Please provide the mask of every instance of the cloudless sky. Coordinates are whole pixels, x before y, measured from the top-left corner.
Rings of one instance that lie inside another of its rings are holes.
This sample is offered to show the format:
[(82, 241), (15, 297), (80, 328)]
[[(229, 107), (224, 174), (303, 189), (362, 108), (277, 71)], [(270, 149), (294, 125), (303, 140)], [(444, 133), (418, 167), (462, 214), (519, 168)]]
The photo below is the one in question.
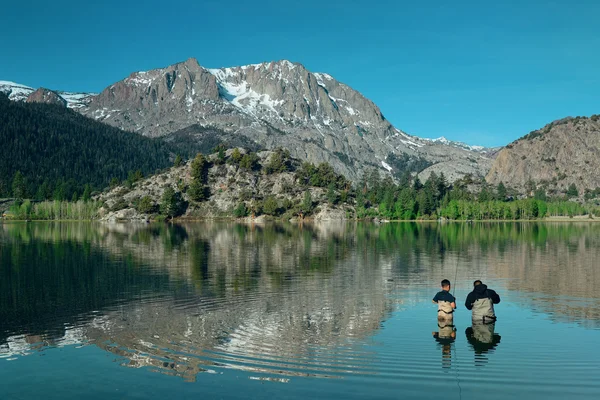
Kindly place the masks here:
[(5, 1), (0, 8), (0, 80), (9, 80), (31, 86), (71, 91), (99, 91), (135, 71), (163, 67), (194, 56), (205, 67), (224, 67), (284, 59), (302, 63), (312, 72), (326, 72), (359, 91), (376, 103), (395, 126), (411, 134), (427, 137), (445, 136), (450, 139), (491, 146), (503, 145), (553, 120), (568, 116), (600, 114), (600, 1), (586, 0), (421, 1), (333, 0), (277, 1), (205, 0), (185, 2), (173, 1), (32, 1)]

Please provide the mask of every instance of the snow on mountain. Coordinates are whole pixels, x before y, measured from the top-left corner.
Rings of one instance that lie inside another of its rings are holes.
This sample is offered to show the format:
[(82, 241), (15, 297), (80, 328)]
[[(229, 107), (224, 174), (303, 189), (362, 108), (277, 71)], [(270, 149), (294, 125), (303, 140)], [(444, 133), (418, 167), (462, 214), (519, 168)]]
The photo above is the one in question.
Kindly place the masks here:
[(35, 89), (31, 87), (13, 82), (9, 81), (0, 81), (0, 91), (8, 95), (9, 99), (15, 101), (24, 101), (31, 93), (35, 91)]
[[(219, 94), (233, 105), (244, 112), (256, 117), (258, 112), (265, 111), (277, 115), (276, 107), (282, 104), (284, 100), (273, 100), (269, 94), (263, 93), (259, 93), (252, 89), (250, 84), (243, 78), (230, 80), (233, 77), (237, 77), (237, 74), (230, 68), (222, 69), (208, 69), (208, 71), (216, 77), (219, 87)], [(242, 71), (248, 68), (260, 68), (265, 66), (261, 64), (256, 65), (241, 67)]]
[(77, 93), (69, 92), (57, 91), (57, 94), (61, 97), (66, 100), (68, 108), (77, 109), (86, 107), (97, 94), (98, 93)]
[(432, 143), (434, 143), (446, 145), (465, 149), (466, 150), (476, 152), (487, 152), (493, 149), (482, 146), (476, 145), (470, 145), (463, 142), (449, 140), (443, 136), (435, 139), (422, 138), (422, 140)]
[[(36, 89), (25, 85), (9, 81), (0, 81), (0, 91), (8, 95), (9, 99), (15, 101), (25, 101), (29, 95), (33, 93)], [(59, 91), (55, 92), (67, 102), (67, 107), (75, 109), (86, 107), (94, 96), (98, 95), (94, 93), (78, 93)]]

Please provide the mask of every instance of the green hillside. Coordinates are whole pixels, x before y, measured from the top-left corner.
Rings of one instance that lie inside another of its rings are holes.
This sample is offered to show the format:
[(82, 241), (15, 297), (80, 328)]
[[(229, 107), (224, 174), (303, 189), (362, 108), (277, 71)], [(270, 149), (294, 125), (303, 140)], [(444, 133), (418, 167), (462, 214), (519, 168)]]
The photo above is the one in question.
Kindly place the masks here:
[(162, 141), (150, 139), (137, 134), (118, 129), (85, 117), (64, 107), (47, 104), (16, 102), (10, 101), (4, 94), (0, 93), (0, 198), (12, 196), (15, 176), (19, 171), (23, 178), (21, 186), (25, 192), (23, 197), (53, 198), (60, 197), (68, 199), (76, 192), (81, 194), (85, 185), (89, 184), (93, 189), (103, 189), (114, 178), (121, 180), (126, 179), (130, 171), (139, 171), (147, 175), (170, 165), (168, 145)]

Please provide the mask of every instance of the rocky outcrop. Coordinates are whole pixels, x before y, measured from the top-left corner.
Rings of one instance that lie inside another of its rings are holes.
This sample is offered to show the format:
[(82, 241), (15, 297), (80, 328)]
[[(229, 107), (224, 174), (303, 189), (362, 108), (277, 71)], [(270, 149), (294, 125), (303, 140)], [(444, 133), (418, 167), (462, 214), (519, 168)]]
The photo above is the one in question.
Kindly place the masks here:
[(144, 222), (149, 221), (149, 216), (145, 214), (139, 213), (136, 209), (132, 208), (126, 208), (121, 210), (107, 212), (100, 220), (107, 222), (132, 221), (142, 221)]
[[(263, 167), (269, 163), (274, 151), (264, 151), (257, 153), (258, 160), (256, 169), (249, 170), (229, 161), (234, 149), (229, 149), (225, 154), (227, 162), (219, 161), (216, 153), (206, 158), (211, 163), (206, 174), (206, 190), (207, 198), (201, 201), (195, 201), (191, 198), (189, 189), (192, 183), (192, 162), (173, 168), (135, 183), (132, 188), (120, 186), (102, 194), (96, 198), (106, 205), (100, 213), (102, 221), (137, 220), (147, 221), (152, 216), (136, 211), (136, 205), (147, 196), (157, 215), (165, 190), (169, 187), (181, 195), (181, 203), (185, 209), (180, 218), (185, 219), (205, 219), (230, 218), (235, 215), (234, 209), (241, 204), (245, 205), (249, 222), (261, 222), (266, 218), (260, 214), (270, 214), (262, 208), (267, 198), (272, 198), (279, 204), (277, 216), (290, 219), (295, 217), (304, 218), (301, 207), (305, 194), (309, 190), (315, 209), (313, 217), (319, 220), (340, 220), (354, 217), (354, 207), (347, 204), (332, 206), (327, 205), (327, 189), (319, 187), (304, 187), (298, 181), (294, 172), (290, 171), (267, 173)], [(300, 166), (300, 161), (291, 158), (290, 162), (292, 170)], [(247, 153), (245, 149), (238, 149), (242, 155)], [(269, 215), (267, 219), (272, 219), (273, 215)]]
[(315, 221), (342, 221), (347, 219), (348, 217), (343, 209), (341, 209), (324, 204), (321, 208), (319, 212), (314, 216)]
[(31, 103), (35, 102), (40, 103), (52, 104), (67, 107), (67, 101), (55, 92), (51, 90), (44, 88), (39, 88), (27, 96), (26, 102)]
[(509, 145), (499, 153), (489, 173), (486, 178), (488, 182), (495, 185), (501, 182), (522, 192), (531, 187), (530, 182), (545, 188), (551, 193), (557, 193), (564, 192), (571, 184), (575, 184), (581, 194), (585, 188), (594, 189), (600, 186), (600, 176), (597, 172), (600, 167), (600, 119), (597, 115), (590, 118), (568, 118), (554, 122), (517, 140)]

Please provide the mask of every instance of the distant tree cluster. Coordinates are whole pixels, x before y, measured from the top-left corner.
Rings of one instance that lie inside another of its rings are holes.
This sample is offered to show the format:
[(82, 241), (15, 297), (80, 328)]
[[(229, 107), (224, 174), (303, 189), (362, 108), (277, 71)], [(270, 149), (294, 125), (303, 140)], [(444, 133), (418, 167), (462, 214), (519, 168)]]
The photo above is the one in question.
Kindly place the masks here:
[(286, 149), (276, 149), (273, 153), (268, 163), (264, 168), (265, 174), (270, 174), (291, 171), (292, 167), (290, 155), (289, 151)]
[(350, 183), (345, 176), (336, 173), (331, 165), (327, 163), (321, 163), (317, 166), (311, 163), (305, 162), (301, 166), (296, 172), (296, 177), (300, 184), (306, 186), (322, 187), (324, 188), (333, 185), (334, 188), (340, 190), (350, 188)]

